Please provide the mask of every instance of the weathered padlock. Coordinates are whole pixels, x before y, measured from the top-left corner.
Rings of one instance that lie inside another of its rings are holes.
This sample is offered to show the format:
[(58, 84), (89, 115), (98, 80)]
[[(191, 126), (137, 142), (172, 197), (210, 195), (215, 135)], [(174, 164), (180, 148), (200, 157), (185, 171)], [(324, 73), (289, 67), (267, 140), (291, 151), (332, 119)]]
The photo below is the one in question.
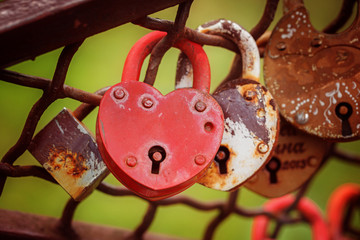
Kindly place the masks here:
[(312, 177), (320, 167), (326, 158), (330, 149), (330, 144), (322, 139), (299, 130), (294, 127), (283, 118), (280, 119), (280, 131), (273, 155), (269, 162), (255, 175), (244, 184), (245, 187), (263, 196), (271, 198), (274, 197), (279, 197), (296, 190)]
[(348, 141), (360, 138), (360, 111), (359, 107), (360, 93), (360, 36), (359, 32), (360, 22), (359, 10), (358, 16), (352, 25), (345, 31), (335, 34), (327, 34), (316, 30), (311, 24), (308, 13), (301, 0), (289, 1), (294, 7), (288, 7), (289, 11), (285, 14), (275, 27), (265, 51), (264, 64), (264, 74), (266, 85), (275, 98), (281, 113), (287, 120), (300, 129), (323, 138), (338, 141)]
[(155, 88), (145, 83), (138, 81), (142, 64), (145, 58), (151, 51), (155, 44), (164, 37), (167, 33), (155, 31), (145, 36), (134, 45), (129, 53), (124, 66), (121, 82), (108, 90), (102, 99), (100, 104), (97, 122), (97, 139), (101, 153), (110, 170), (120, 182), (140, 196), (150, 200), (157, 200), (171, 196), (180, 192), (193, 185), (209, 166), (216, 153), (221, 141), (224, 127), (222, 110), (218, 104), (208, 93), (210, 85), (210, 68), (207, 57), (201, 46), (184, 39), (179, 40), (175, 43), (175, 47), (180, 48), (190, 59), (194, 67), (194, 88), (182, 89), (175, 90), (164, 96)]
[(33, 139), (28, 149), (31, 153), (53, 177), (69, 194), (74, 200), (79, 201), (88, 196), (109, 173), (108, 169), (102, 159), (95, 140), (90, 132), (68, 109), (64, 108), (61, 112), (40, 131)]
[[(259, 83), (260, 67), (260, 58), (256, 43), (250, 34), (235, 23), (230, 21), (221, 19), (207, 23), (199, 27), (197, 31), (210, 34), (218, 34), (230, 39), (238, 44), (242, 59), (242, 77), (222, 83), (213, 94), (213, 96), (223, 109), (225, 121), (225, 127), (222, 142), (214, 161), (204, 176), (197, 182), (205, 186), (216, 190), (229, 191), (237, 188), (259, 170), (269, 158), (278, 134), (278, 113), (272, 97), (269, 92)], [(191, 66), (181, 55), (179, 61), (176, 87), (182, 87), (187, 86), (191, 77)]]

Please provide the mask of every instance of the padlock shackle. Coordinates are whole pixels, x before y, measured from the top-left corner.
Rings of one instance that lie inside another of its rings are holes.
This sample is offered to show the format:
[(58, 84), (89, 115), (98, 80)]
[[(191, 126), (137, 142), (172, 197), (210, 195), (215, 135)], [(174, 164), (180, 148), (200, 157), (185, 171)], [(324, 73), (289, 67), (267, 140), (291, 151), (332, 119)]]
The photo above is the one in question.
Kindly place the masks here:
[[(131, 49), (125, 61), (122, 76), (122, 82), (139, 81), (142, 66), (145, 59), (151, 52), (154, 47), (162, 38), (166, 36), (166, 32), (155, 31), (146, 35), (138, 40)], [(175, 42), (174, 47), (179, 49), (186, 54), (190, 61), (193, 67), (194, 80), (193, 83), (193, 88), (203, 91), (208, 93), (210, 89), (210, 67), (207, 55), (203, 49), (199, 44), (192, 42), (186, 39), (180, 39)]]
[(360, 198), (360, 185), (352, 183), (346, 183), (337, 188), (331, 195), (328, 202), (327, 207), (327, 219), (328, 217), (330, 231), (334, 239), (343, 239), (343, 233), (342, 233), (345, 214), (350, 202)]
[[(297, 205), (297, 210), (301, 212), (308, 221), (311, 226), (312, 230), (312, 239), (317, 240), (329, 240), (330, 238), (329, 230), (326, 222), (322, 216), (321, 212), (315, 203), (308, 199), (303, 197)], [(252, 240), (262, 240), (267, 239), (266, 233), (270, 221), (268, 217), (262, 215), (254, 218), (252, 229)], [(294, 197), (290, 195), (287, 195), (282, 197), (269, 200), (264, 206), (264, 210), (268, 211), (272, 213), (277, 213), (285, 209), (291, 205), (294, 201)]]
[(235, 22), (229, 20), (223, 19), (212, 21), (199, 26), (197, 30), (201, 33), (204, 33), (214, 35), (220, 35), (230, 39), (237, 45), (239, 50), (241, 54), (242, 62), (242, 74), (241, 78), (253, 80), (259, 82), (260, 80), (260, 56), (258, 48), (256, 42), (250, 33), (248, 32)]

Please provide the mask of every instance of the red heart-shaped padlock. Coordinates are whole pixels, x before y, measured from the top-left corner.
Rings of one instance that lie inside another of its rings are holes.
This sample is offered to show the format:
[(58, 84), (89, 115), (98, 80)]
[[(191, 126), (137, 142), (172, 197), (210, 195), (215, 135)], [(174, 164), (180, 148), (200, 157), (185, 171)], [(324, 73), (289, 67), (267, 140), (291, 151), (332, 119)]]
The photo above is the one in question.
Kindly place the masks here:
[(194, 88), (176, 90), (164, 96), (155, 88), (147, 84), (138, 81), (142, 64), (145, 58), (153, 48), (166, 34), (162, 32), (152, 32), (139, 40), (130, 51), (125, 63), (121, 83), (117, 84), (108, 90), (100, 102), (97, 124), (97, 141), (105, 162), (115, 177), (131, 190), (142, 197), (152, 200), (159, 200), (173, 195), (188, 188), (198, 180), (210, 164), (216, 153), (220, 144), (224, 127), (222, 110), (216, 101), (208, 94), (210, 83), (210, 69), (207, 57), (201, 46), (184, 39), (177, 41), (175, 47), (180, 48), (190, 59), (194, 68)]

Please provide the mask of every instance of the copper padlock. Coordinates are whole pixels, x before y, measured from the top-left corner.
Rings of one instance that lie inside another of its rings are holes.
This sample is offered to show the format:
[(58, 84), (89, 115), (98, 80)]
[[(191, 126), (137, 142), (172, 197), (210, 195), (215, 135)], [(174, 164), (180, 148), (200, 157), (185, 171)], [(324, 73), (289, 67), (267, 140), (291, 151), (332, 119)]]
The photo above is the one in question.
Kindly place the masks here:
[[(197, 182), (203, 185), (210, 188), (223, 191), (229, 191), (237, 189), (243, 183), (258, 171), (267, 161), (271, 155), (272, 150), (278, 134), (278, 113), (272, 97), (268, 90), (258, 82), (260, 74), (260, 58), (256, 43), (250, 34), (240, 26), (232, 21), (222, 19), (206, 23), (198, 28), (198, 31), (209, 34), (218, 34), (230, 39), (238, 45), (242, 58), (242, 74), (239, 78), (224, 82), (214, 91), (213, 96), (223, 109), (225, 122), (225, 127), (221, 145), (217, 153), (213, 162), (203, 177)], [(183, 56), (180, 56), (178, 67), (176, 87), (187, 87), (192, 76), (191, 71), (191, 66)]]
[(28, 149), (30, 152), (43, 166), (52, 176), (68, 193), (74, 200), (79, 201), (88, 196), (109, 173), (108, 169), (102, 159), (95, 140), (90, 132), (73, 114), (70, 110), (64, 108), (61, 112), (44, 127), (33, 139)]
[(360, 138), (360, 111), (359, 107), (360, 93), (360, 20), (359, 11), (356, 19), (348, 29), (340, 33), (334, 34), (327, 34), (316, 30), (311, 24), (307, 10), (301, 0), (285, 1), (292, 4), (292, 7), (284, 6), (289, 10), (282, 18), (275, 27), (265, 51), (264, 64), (264, 76), (266, 85), (274, 97), (282, 115), (296, 127), (309, 133), (327, 139), (337, 141), (348, 141)]
[(316, 173), (328, 156), (328, 153), (330, 149), (330, 144), (322, 139), (312, 135), (308, 134), (297, 129), (289, 123), (283, 118), (280, 119), (280, 134), (272, 157), (268, 163), (255, 175), (244, 184), (245, 187), (263, 196), (271, 198), (274, 197), (279, 197), (294, 191), (300, 187)]

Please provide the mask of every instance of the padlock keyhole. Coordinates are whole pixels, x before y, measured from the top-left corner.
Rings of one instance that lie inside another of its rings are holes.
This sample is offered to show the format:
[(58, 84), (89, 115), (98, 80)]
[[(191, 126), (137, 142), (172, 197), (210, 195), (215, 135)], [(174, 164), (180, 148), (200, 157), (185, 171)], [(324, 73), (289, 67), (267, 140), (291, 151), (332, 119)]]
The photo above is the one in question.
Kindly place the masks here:
[(349, 103), (345, 102), (341, 102), (336, 106), (335, 111), (336, 116), (342, 121), (342, 134), (343, 136), (347, 136), (352, 134), (352, 132), (350, 124), (348, 120), (352, 114), (353, 112), (352, 106)]
[(276, 184), (278, 182), (277, 175), (277, 171), (279, 171), (281, 166), (281, 163), (279, 159), (275, 157), (272, 157), (270, 161), (267, 163), (265, 167), (268, 172), (269, 172), (270, 176), (270, 184)]
[(152, 162), (151, 173), (154, 174), (159, 174), (160, 168), (160, 164), (165, 160), (166, 156), (166, 152), (164, 148), (160, 146), (154, 146), (150, 148), (148, 152), (148, 156)]
[(214, 160), (218, 163), (219, 167), (220, 174), (226, 174), (228, 173), (227, 164), (228, 159), (229, 161), (230, 156), (230, 152), (228, 148), (224, 146), (220, 146), (220, 147), (216, 155)]

